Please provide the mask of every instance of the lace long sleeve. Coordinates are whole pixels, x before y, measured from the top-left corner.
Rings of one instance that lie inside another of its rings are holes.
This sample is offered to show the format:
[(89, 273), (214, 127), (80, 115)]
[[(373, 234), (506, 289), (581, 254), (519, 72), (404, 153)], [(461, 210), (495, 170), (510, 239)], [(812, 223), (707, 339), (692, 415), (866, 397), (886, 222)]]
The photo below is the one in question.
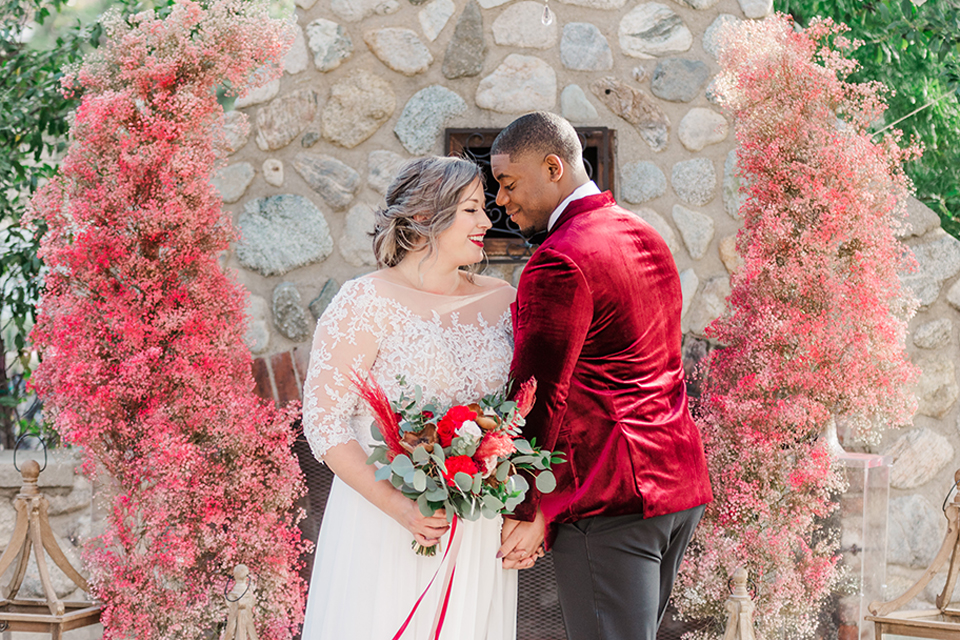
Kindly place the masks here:
[(345, 284), (319, 320), (314, 336), (309, 365), (303, 393), (303, 430), (314, 454), (319, 460), (332, 447), (359, 438), (353, 425), (359, 399), (352, 389), (350, 374), (352, 369), (362, 373), (368, 371), (375, 361), (379, 347), (378, 329), (372, 312), (374, 292), (370, 284), (355, 280)]

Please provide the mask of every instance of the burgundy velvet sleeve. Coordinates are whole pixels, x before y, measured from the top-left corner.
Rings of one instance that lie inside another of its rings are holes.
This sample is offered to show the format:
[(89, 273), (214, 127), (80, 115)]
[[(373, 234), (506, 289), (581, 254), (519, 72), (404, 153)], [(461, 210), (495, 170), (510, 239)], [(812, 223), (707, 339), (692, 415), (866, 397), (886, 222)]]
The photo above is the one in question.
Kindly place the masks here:
[[(592, 298), (588, 284), (579, 268), (565, 256), (542, 248), (526, 265), (519, 283), (514, 312), (514, 331), (515, 347), (511, 375), (518, 385), (533, 376), (538, 383), (536, 403), (528, 416), (522, 435), (529, 440), (535, 438), (537, 445), (549, 450), (556, 450), (560, 426), (563, 422), (572, 373), (582, 349), (593, 315)], [(533, 521), (540, 499), (539, 493), (532, 486), (524, 503), (518, 506), (513, 517), (520, 520)]]

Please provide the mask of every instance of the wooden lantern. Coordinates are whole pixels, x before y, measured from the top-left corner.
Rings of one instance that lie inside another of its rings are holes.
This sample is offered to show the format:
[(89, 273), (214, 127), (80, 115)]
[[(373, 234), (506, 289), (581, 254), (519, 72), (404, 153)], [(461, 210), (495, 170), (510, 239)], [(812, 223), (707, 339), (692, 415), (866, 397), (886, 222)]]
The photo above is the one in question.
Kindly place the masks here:
[[(25, 462), (21, 471), (23, 485), (14, 502), (17, 518), (12, 538), (0, 558), (0, 577), (17, 560), (10, 583), (3, 587), (0, 602), (0, 630), (50, 633), (53, 640), (60, 640), (63, 632), (99, 622), (101, 606), (92, 602), (64, 602), (59, 600), (53, 588), (43, 550), (76, 586), (89, 593), (89, 584), (71, 564), (57, 544), (49, 523), (47, 498), (38, 490), (38, 479), (41, 469), (35, 460)], [(32, 551), (35, 558), (46, 600), (20, 599), (16, 597), (24, 579)]]

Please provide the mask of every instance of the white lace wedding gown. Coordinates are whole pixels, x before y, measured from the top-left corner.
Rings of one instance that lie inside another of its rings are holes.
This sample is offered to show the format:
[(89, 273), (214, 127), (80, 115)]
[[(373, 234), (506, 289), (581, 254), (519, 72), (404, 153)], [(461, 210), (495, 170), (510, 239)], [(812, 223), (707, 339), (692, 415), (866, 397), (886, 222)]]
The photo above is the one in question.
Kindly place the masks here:
[[(510, 286), (498, 286), (473, 296), (449, 296), (429, 294), (369, 275), (346, 283), (318, 322), (304, 393), (303, 424), (307, 439), (318, 458), (333, 446), (356, 439), (369, 454), (373, 443), (369, 428), (374, 418), (350, 388), (350, 369), (369, 370), (392, 400), (400, 396), (397, 375), (404, 375), (408, 384), (422, 385), (425, 398), (437, 398), (442, 406), (473, 402), (505, 384), (513, 349), (508, 306), (516, 293)], [(392, 640), (441, 564), (442, 550), (432, 559), (416, 555), (411, 548), (412, 534), (337, 478), (329, 496), (319, 536), (302, 635), (303, 640)], [(501, 520), (480, 519), (474, 522), (460, 521), (458, 535), (462, 537), (441, 640), (514, 640), (516, 633), (516, 603), (517, 571), (504, 570), (496, 556), (500, 543)], [(401, 639), (428, 640), (441, 595), (444, 566)], [(441, 540), (441, 550), (449, 544), (449, 532)]]

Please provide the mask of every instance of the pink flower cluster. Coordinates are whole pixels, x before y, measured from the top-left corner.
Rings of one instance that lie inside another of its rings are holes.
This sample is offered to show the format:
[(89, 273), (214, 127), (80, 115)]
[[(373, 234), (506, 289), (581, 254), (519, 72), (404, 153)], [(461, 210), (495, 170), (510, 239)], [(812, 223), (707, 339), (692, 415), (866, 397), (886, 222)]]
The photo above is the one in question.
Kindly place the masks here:
[(66, 442), (83, 448), (86, 471), (97, 479), (107, 516), (106, 531), (86, 546), (94, 593), (102, 602), (106, 639), (206, 638), (225, 617), (224, 588), (235, 564), (246, 563), (255, 575), (258, 600), (255, 621), (262, 639), (281, 640), (294, 635), (302, 614), (305, 587), (299, 575), (299, 557), (305, 546), (296, 526), (295, 502), (303, 491), (300, 470), (291, 452), (293, 407), (280, 411), (253, 395), (250, 354), (243, 343), (245, 292), (218, 263), (236, 233), (210, 181), (223, 139), (223, 112), (215, 97), (218, 86), (235, 93), (278, 76), (291, 36), (283, 23), (270, 18), (263, 4), (238, 0), (218, 0), (205, 4), (182, 0), (164, 20), (149, 12), (125, 19), (117, 12), (108, 17), (100, 47), (64, 79), (65, 91), (82, 96), (72, 131), (73, 143), (58, 173), (34, 198), (32, 217), (49, 225), (40, 250), (48, 270), (33, 339), (43, 356), (34, 378), (50, 418)]
[(761, 636), (811, 638), (820, 606), (839, 581), (836, 532), (824, 526), (844, 482), (819, 436), (831, 418), (849, 427), (855, 439), (875, 442), (884, 428), (908, 423), (917, 404), (910, 390), (917, 374), (905, 352), (906, 322), (915, 309), (911, 294), (901, 289), (898, 273), (910, 269), (914, 258), (897, 238), (910, 185), (900, 165), (920, 153), (915, 146), (900, 147), (897, 132), (875, 141), (868, 128), (884, 112), (881, 84), (852, 84), (843, 80), (856, 66), (845, 55), (855, 44), (841, 36), (847, 28), (828, 21), (815, 22), (806, 30), (797, 29), (787, 15), (730, 26), (724, 34), (718, 90), (736, 124), (743, 222), (736, 246), (744, 264), (733, 276), (728, 312), (709, 328), (720, 345), (705, 367), (704, 397), (698, 414), (716, 496), (699, 528), (675, 591), (679, 608), (686, 616), (724, 618), (723, 602), (729, 595), (728, 581), (739, 564), (746, 566), (757, 585), (757, 627)]

